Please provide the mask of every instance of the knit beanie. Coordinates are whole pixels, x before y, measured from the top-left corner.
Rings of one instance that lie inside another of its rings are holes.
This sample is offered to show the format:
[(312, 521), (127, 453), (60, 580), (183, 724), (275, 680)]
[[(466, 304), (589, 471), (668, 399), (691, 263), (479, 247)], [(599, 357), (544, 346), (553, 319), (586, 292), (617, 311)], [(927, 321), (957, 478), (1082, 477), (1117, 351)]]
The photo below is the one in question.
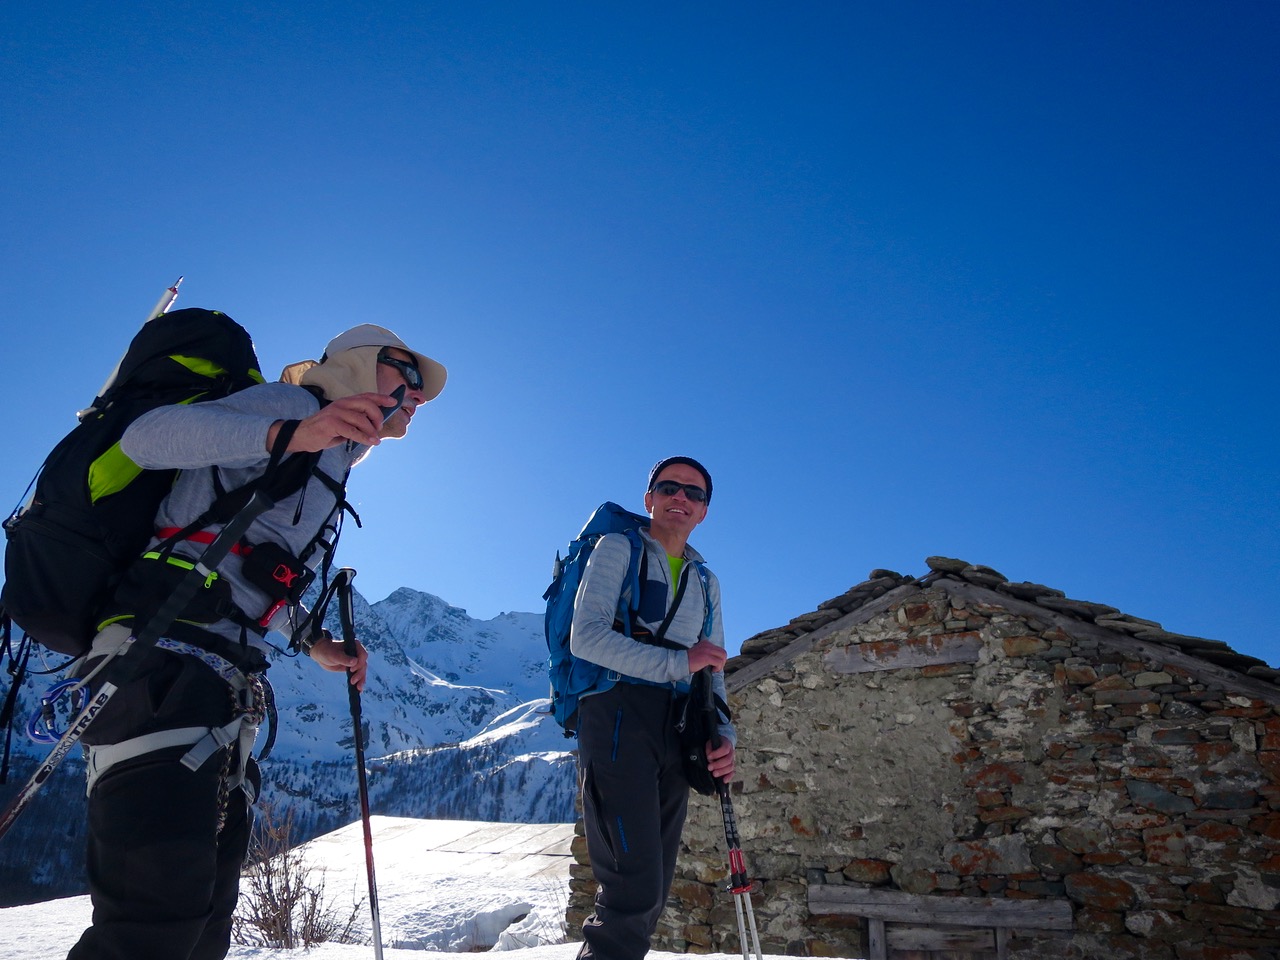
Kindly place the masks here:
[(653, 466), (649, 474), (647, 490), (652, 490), (655, 480), (664, 469), (672, 465), (681, 464), (690, 466), (700, 472), (704, 478), (708, 505), (712, 494), (712, 482), (710, 474), (704, 466), (693, 458), (681, 456), (675, 456), (661, 460)]

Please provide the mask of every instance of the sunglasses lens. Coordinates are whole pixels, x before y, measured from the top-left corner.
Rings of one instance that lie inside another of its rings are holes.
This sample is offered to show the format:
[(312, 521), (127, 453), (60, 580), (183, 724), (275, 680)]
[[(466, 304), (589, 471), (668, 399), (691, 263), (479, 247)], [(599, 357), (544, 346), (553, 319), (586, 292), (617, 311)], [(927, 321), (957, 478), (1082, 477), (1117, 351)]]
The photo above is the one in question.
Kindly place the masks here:
[(424, 381), (420, 370), (412, 363), (388, 356), (379, 356), (378, 362), (391, 366), (400, 371), (409, 389), (418, 390), (423, 389)]
[(683, 490), (686, 496), (690, 501), (700, 503), (706, 501), (706, 491), (697, 486), (689, 484), (683, 484), (673, 481), (662, 481), (654, 485), (653, 492), (663, 496), (673, 496), (679, 491)]

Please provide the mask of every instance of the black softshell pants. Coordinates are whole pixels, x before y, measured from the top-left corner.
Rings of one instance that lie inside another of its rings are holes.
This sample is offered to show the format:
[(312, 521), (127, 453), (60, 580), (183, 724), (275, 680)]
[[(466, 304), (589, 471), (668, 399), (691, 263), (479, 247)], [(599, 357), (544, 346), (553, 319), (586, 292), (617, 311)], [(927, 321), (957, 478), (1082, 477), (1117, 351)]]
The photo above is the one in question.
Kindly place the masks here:
[(247, 850), (251, 825), (248, 802), (241, 789), (232, 791), (227, 801), (227, 820), (221, 832), (217, 832), (218, 798), (222, 765), (216, 758), (194, 773), (173, 759), (124, 764), (103, 776), (90, 798), (87, 867), (93, 905), (93, 922), (70, 952), (67, 960), (222, 960), (229, 948), (232, 915), (237, 901), (240, 870)]
[[(219, 799), (227, 749), (219, 750), (195, 772), (179, 762), (189, 748), (176, 746), (120, 762), (100, 776), (89, 796), (86, 864), (93, 910), (92, 924), (68, 954), (68, 960), (222, 960), (229, 948), (232, 915), (237, 901), (240, 870), (248, 847), (253, 818), (248, 799), (240, 788)], [(157, 730), (200, 725), (215, 726), (231, 720), (233, 708), (228, 686), (208, 667), (192, 658), (153, 650), (127, 653), (148, 658), (148, 669), (137, 679), (121, 687), (85, 735), (93, 744), (112, 743)], [(224, 807), (226, 822), (219, 832), (218, 818)], [(256, 780), (256, 769), (246, 772)]]
[(599, 886), (592, 915), (583, 924), (584, 943), (578, 955), (583, 960), (641, 960), (645, 955), (670, 891), (690, 791), (681, 766), (681, 750), (674, 728), (673, 694), (669, 689), (620, 681), (611, 690), (582, 699), (579, 705), (579, 758), (585, 833), (593, 874)]

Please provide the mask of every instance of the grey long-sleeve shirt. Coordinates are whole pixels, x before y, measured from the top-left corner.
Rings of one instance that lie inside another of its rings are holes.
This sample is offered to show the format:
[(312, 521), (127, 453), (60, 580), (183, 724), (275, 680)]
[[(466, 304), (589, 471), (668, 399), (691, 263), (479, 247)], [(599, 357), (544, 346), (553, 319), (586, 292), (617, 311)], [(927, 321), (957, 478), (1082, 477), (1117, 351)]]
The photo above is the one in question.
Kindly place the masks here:
[[(719, 581), (709, 569), (705, 595), (700, 578), (690, 569), (684, 597), (668, 628), (665, 639), (679, 644), (687, 650), (669, 649), (632, 639), (613, 628), (618, 616), (620, 599), (630, 560), (631, 546), (625, 534), (609, 534), (602, 538), (591, 553), (576, 596), (569, 648), (575, 657), (596, 663), (620, 674), (660, 683), (688, 683), (691, 678), (687, 651), (701, 637), (709, 601), (712, 614), (712, 627), (707, 639), (724, 648), (724, 640)], [(643, 602), (634, 622), (655, 633), (668, 612), (675, 593), (665, 548), (650, 535), (647, 527), (639, 530), (648, 557), (645, 567), (649, 586), (640, 588), (643, 600), (665, 600), (646, 610)], [(722, 698), (726, 697), (723, 673), (713, 673), (713, 691)], [(736, 736), (732, 724), (721, 724), (720, 735), (736, 744)], [(685, 560), (702, 562), (702, 556), (686, 545)]]
[[(213, 480), (214, 468), (224, 490), (232, 490), (261, 475), (269, 458), (266, 441), (269, 429), (277, 420), (302, 419), (318, 411), (320, 402), (305, 388), (283, 383), (266, 383), (205, 403), (160, 407), (138, 418), (124, 433), (120, 447), (134, 462), (148, 469), (178, 468), (181, 472), (156, 514), (156, 528), (185, 527), (207, 509), (217, 495)], [(320, 480), (312, 478), (301, 490), (281, 500), (252, 523), (245, 537), (250, 543), (275, 542), (299, 556), (323, 526), (336, 518), (337, 498)], [(265, 614), (272, 600), (242, 578), (240, 556), (231, 553), (220, 564), (218, 574), (230, 584), (232, 599), (243, 612), (255, 618)], [(317, 468), (341, 484), (349, 468), (367, 452), (367, 446), (345, 444), (323, 451)], [(287, 608), (280, 609), (268, 625), (289, 638), (293, 620)], [(240, 626), (223, 619), (208, 629), (235, 642), (240, 638)], [(175, 554), (197, 560), (204, 546), (194, 542), (178, 545)], [(267, 645), (251, 633), (249, 641), (266, 650)], [(306, 559), (313, 565), (322, 557), (318, 554)]]

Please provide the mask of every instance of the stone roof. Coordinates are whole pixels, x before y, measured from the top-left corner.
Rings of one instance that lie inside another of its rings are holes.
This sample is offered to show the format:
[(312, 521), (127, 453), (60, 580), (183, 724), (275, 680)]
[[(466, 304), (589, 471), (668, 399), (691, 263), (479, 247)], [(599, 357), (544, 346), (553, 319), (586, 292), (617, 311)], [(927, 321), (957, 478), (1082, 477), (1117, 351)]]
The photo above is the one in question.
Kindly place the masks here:
[(1137, 640), (1171, 648), (1221, 668), (1280, 687), (1280, 671), (1258, 658), (1237, 652), (1223, 641), (1185, 635), (1167, 631), (1157, 622), (1133, 616), (1105, 604), (1068, 598), (1062, 591), (1031, 582), (1014, 582), (992, 568), (956, 559), (935, 556), (925, 559), (930, 572), (918, 578), (883, 569), (872, 570), (867, 580), (820, 604), (816, 610), (793, 618), (788, 624), (762, 632), (743, 642), (740, 655), (730, 658), (725, 669), (728, 676), (785, 648), (833, 622), (865, 608), (890, 592), (913, 587), (924, 588), (945, 579), (971, 584), (1044, 609), (1047, 614), (1094, 625)]

